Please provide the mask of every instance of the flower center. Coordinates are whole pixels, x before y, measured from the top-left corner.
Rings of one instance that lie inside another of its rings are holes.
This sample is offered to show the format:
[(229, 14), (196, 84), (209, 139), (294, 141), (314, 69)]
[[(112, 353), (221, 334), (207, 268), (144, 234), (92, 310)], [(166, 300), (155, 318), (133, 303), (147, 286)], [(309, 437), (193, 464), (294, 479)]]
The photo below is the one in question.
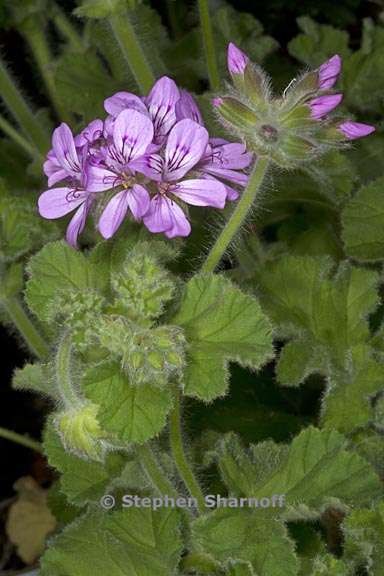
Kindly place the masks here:
[(261, 126), (260, 131), (262, 137), (268, 142), (276, 142), (278, 139), (278, 130), (273, 126), (266, 124), (265, 124)]
[(165, 182), (160, 182), (158, 185), (158, 189), (160, 194), (163, 195), (167, 195), (171, 186), (171, 183)]

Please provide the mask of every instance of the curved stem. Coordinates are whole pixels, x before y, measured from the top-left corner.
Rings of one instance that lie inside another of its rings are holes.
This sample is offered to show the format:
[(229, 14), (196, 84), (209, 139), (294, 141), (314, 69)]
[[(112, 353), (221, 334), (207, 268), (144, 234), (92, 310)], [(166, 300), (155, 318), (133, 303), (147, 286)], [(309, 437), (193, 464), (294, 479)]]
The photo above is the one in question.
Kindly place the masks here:
[(25, 311), (18, 298), (14, 296), (3, 299), (2, 303), (8, 315), (24, 339), (30, 349), (38, 358), (43, 359), (47, 357), (49, 353), (49, 349), (43, 338), (38, 331)]
[(20, 134), (4, 117), (0, 115), (0, 129), (10, 138), (24, 150), (27, 154), (33, 158), (37, 157), (36, 156), (37, 152), (33, 145)]
[(173, 456), (176, 466), (181, 477), (191, 496), (196, 499), (199, 511), (202, 512), (205, 510), (205, 499), (201, 488), (191, 468), (185, 453), (182, 439), (181, 418), (181, 395), (178, 389), (175, 396), (175, 405), (170, 417), (170, 443)]
[(136, 451), (141, 460), (141, 464), (150, 479), (160, 494), (170, 496), (176, 498), (178, 497), (178, 493), (164, 472), (157, 460), (152, 450), (148, 444), (145, 444), (137, 447)]
[(42, 124), (37, 120), (21, 94), (6, 68), (0, 58), (0, 95), (7, 107), (14, 117), (24, 132), (31, 140), (39, 152), (45, 155), (49, 149), (50, 145), (49, 138), (42, 127)]
[(268, 166), (268, 159), (261, 157), (256, 163), (249, 180), (248, 184), (236, 206), (230, 218), (224, 227), (210, 251), (205, 262), (202, 267), (201, 272), (213, 272), (231, 243), (241, 228), (254, 203), (264, 179)]
[(39, 442), (10, 430), (0, 427), (0, 437), (6, 439), (24, 446), (30, 448), (35, 451), (41, 453), (43, 452), (41, 444)]
[(129, 19), (129, 15), (127, 11), (122, 18), (122, 14), (112, 14), (108, 17), (111, 28), (123, 55), (138, 85), (143, 93), (147, 93), (155, 82), (155, 78), (132, 24)]
[(67, 407), (71, 408), (74, 407), (78, 407), (79, 403), (79, 397), (73, 385), (71, 377), (71, 367), (72, 345), (72, 337), (70, 332), (65, 333), (60, 342), (57, 350), (55, 366), (56, 378), (58, 389), (63, 401)]
[(208, 73), (210, 84), (212, 90), (218, 90), (220, 86), (220, 80), (214, 41), (213, 32), (209, 10), (209, 5), (208, 0), (198, 0), (198, 3), (202, 34)]

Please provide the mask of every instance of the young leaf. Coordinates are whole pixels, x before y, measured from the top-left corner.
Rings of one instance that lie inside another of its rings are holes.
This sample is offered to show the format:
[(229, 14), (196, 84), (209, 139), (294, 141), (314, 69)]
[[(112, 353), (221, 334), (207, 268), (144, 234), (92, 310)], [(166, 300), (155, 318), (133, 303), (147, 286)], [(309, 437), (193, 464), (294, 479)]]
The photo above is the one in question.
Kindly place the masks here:
[(113, 480), (120, 475), (126, 462), (126, 457), (116, 452), (109, 453), (103, 463), (97, 461), (85, 460), (65, 450), (58, 434), (50, 423), (46, 429), (44, 436), (44, 446), (45, 452), (48, 458), (48, 463), (62, 474), (61, 479), (61, 488), (71, 503), (81, 506), (89, 502), (98, 502), (99, 498), (106, 493), (106, 489)]
[(51, 576), (55, 574), (62, 576), (137, 576), (168, 576), (175, 573), (181, 552), (181, 542), (179, 532), (179, 514), (171, 508), (163, 508), (156, 511), (146, 508), (130, 508), (110, 513), (99, 511), (91, 511), (79, 520), (74, 522), (59, 535), (44, 556), (41, 563), (41, 576)]
[(276, 376), (279, 383), (284, 386), (299, 386), (309, 375), (318, 370), (323, 371), (321, 368), (324, 362), (321, 358), (317, 357), (315, 349), (308, 345), (308, 342), (303, 339), (296, 339), (287, 343), (280, 354), (276, 369)]
[[(192, 545), (197, 551), (210, 554), (214, 559), (223, 563), (230, 559), (237, 561), (250, 562), (257, 576), (293, 576), (297, 574), (298, 566), (298, 561), (295, 555), (293, 542), (289, 538), (285, 526), (267, 512), (262, 510), (230, 509), (218, 509), (195, 520), (192, 525)], [(242, 573), (233, 572), (237, 575)]]
[(371, 404), (372, 398), (380, 391), (384, 389), (384, 365), (373, 358), (372, 351), (366, 346), (359, 346), (352, 349), (349, 361), (345, 371), (331, 373), (328, 390), (323, 401), (321, 420), (323, 426), (334, 429), (346, 434), (361, 426), (366, 426), (373, 417), (373, 412)]
[(171, 322), (183, 326), (189, 345), (189, 359), (185, 373), (185, 391), (187, 395), (193, 396), (207, 402), (225, 394), (227, 390), (229, 373), (228, 366), (229, 361), (234, 361), (246, 367), (257, 369), (273, 356), (271, 328), (256, 299), (244, 293), (220, 275), (197, 275), (189, 281), (178, 312)]
[(48, 367), (39, 363), (27, 364), (22, 368), (16, 368), (16, 369), (13, 375), (12, 383), (12, 387), (17, 390), (25, 390), (35, 392), (47, 396), (56, 397), (57, 395), (53, 383), (49, 374)]
[(363, 262), (376, 261), (384, 259), (384, 176), (363, 187), (357, 193), (347, 204), (342, 213), (342, 217), (343, 231), (342, 235), (346, 251), (349, 256)]
[(342, 559), (339, 559), (334, 556), (330, 554), (325, 554), (316, 557), (313, 562), (312, 569), (310, 576), (348, 576), (350, 573), (349, 567), (347, 565)]
[(320, 430), (310, 427), (299, 434), (288, 447), (267, 442), (251, 446), (249, 453), (245, 454), (235, 436), (230, 434), (224, 438), (220, 445), (217, 458), (221, 473), (231, 492), (242, 496), (259, 498), (266, 496), (285, 494), (286, 504), (292, 507), (288, 515), (298, 506), (304, 510), (303, 506), (313, 511), (319, 510), (331, 497), (349, 505), (368, 503), (382, 491), (379, 478), (368, 463), (356, 453), (347, 451), (346, 439), (336, 431)]
[(126, 443), (141, 443), (145, 442), (159, 433), (165, 425), (167, 416), (172, 406), (172, 397), (169, 389), (150, 384), (143, 384), (136, 386), (130, 383), (117, 364), (111, 363), (106, 363), (89, 369), (85, 372), (82, 383), (86, 396), (99, 407), (98, 416), (99, 423), (104, 430), (117, 435), (118, 439)]

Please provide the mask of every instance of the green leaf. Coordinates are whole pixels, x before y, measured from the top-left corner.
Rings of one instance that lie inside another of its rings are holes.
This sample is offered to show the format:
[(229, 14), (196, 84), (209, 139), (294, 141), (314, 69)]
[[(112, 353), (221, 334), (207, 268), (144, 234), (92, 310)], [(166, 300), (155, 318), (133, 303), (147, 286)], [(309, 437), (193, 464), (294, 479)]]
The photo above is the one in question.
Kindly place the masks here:
[(346, 370), (340, 372), (336, 371), (330, 375), (329, 389), (323, 401), (321, 420), (322, 426), (337, 430), (343, 433), (348, 433), (361, 426), (367, 425), (373, 418), (372, 399), (379, 392), (384, 389), (384, 364), (375, 360), (368, 346), (359, 346), (352, 349)]
[(347, 204), (342, 213), (342, 219), (343, 229), (342, 236), (347, 254), (352, 257), (362, 262), (384, 260), (384, 177), (378, 179), (366, 186), (362, 187), (352, 199)]
[(357, 454), (347, 450), (346, 438), (334, 430), (320, 430), (310, 427), (299, 434), (289, 446), (277, 445), (270, 441), (254, 445), (245, 453), (236, 437), (232, 434), (226, 436), (220, 443), (217, 456), (222, 477), (232, 493), (250, 498), (270, 497), (274, 495), (285, 495), (285, 501), (289, 507), (286, 513), (289, 517), (304, 513), (310, 517), (312, 513), (316, 516), (321, 508), (328, 502), (335, 499), (348, 505), (368, 503), (382, 492), (380, 480), (369, 464)]
[(88, 369), (85, 373), (82, 380), (82, 385), (87, 397), (99, 407), (98, 418), (101, 427), (106, 431), (117, 435), (120, 440), (126, 443), (143, 443), (158, 434), (165, 426), (167, 416), (172, 406), (172, 397), (169, 389), (150, 384), (143, 384), (136, 386), (130, 383), (117, 364), (107, 363)]
[(168, 576), (175, 573), (182, 549), (179, 531), (179, 516), (176, 510), (165, 508), (154, 511), (144, 508), (131, 508), (110, 513), (96, 511), (90, 512), (64, 530), (56, 539), (44, 556), (41, 563), (41, 576), (105, 576), (155, 576)]
[(270, 262), (256, 274), (256, 282), (262, 305), (276, 326), (278, 334), (283, 337), (293, 337), (306, 340), (308, 346), (312, 346), (321, 357), (326, 353), (331, 360), (339, 366), (344, 367), (347, 351), (355, 345), (368, 341), (370, 333), (367, 317), (378, 305), (378, 295), (377, 291), (378, 275), (373, 271), (354, 267), (347, 263), (342, 263), (335, 274), (331, 276), (332, 262), (327, 258), (301, 257), (285, 255)]
[(224, 563), (231, 559), (250, 562), (258, 576), (293, 576), (297, 574), (298, 562), (294, 552), (294, 546), (287, 534), (286, 527), (265, 511), (251, 511), (243, 509), (225, 509), (218, 509), (195, 520), (192, 524), (192, 546), (199, 552), (209, 553), (214, 559)]
[(109, 484), (121, 474), (127, 459), (127, 455), (122, 455), (116, 452), (112, 452), (108, 454), (104, 462), (85, 460), (65, 450), (58, 434), (50, 423), (46, 429), (44, 436), (44, 449), (48, 459), (48, 463), (62, 474), (61, 479), (61, 488), (71, 503), (81, 506), (89, 502), (98, 502), (101, 496), (104, 495)]
[(303, 32), (288, 43), (288, 50), (291, 55), (300, 61), (312, 67), (316, 67), (320, 65), (333, 55), (338, 54), (343, 58), (347, 57), (350, 53), (348, 45), (349, 41), (349, 36), (347, 32), (336, 29), (333, 26), (318, 24), (308, 16), (302, 16), (297, 19), (298, 26)]
[(345, 520), (343, 524), (343, 530), (345, 538), (345, 556), (351, 563), (357, 567), (362, 566), (367, 566), (370, 575), (375, 576), (384, 576), (384, 570), (383, 560), (384, 554), (384, 502), (382, 502), (372, 510), (366, 509), (353, 511)]
[(47, 245), (37, 254), (30, 259), (27, 270), (30, 277), (27, 283), (26, 292), (26, 298), (29, 308), (43, 321), (50, 321), (55, 299), (59, 291), (72, 290), (84, 290), (98, 287), (96, 272), (87, 260), (84, 254), (75, 250), (63, 242), (54, 242)]
[(229, 561), (226, 567), (228, 576), (256, 576), (251, 563), (246, 561), (238, 560), (233, 561)]
[(299, 386), (307, 377), (318, 369), (322, 372), (321, 368), (322, 364), (321, 359), (318, 358), (316, 362), (314, 349), (303, 339), (297, 339), (287, 343), (282, 350), (276, 368), (276, 376), (279, 383), (284, 386)]
[(22, 368), (16, 368), (16, 369), (13, 375), (12, 383), (12, 387), (17, 390), (30, 391), (53, 397), (57, 396), (54, 386), (54, 384), (52, 380), (47, 366), (39, 363), (27, 364)]
[(228, 366), (229, 361), (234, 361), (245, 367), (257, 369), (273, 356), (271, 328), (256, 299), (244, 293), (220, 275), (197, 275), (189, 281), (178, 312), (171, 322), (183, 326), (189, 345), (189, 359), (185, 373), (185, 393), (208, 402), (226, 393), (229, 375)]
[(330, 554), (325, 554), (315, 558), (313, 563), (312, 570), (310, 574), (312, 576), (348, 576), (350, 573), (349, 568), (342, 559), (338, 559)]
[(124, 7), (124, 0), (83, 0), (80, 7), (75, 10), (75, 14), (79, 17), (96, 18), (105, 18), (112, 14), (118, 10)]

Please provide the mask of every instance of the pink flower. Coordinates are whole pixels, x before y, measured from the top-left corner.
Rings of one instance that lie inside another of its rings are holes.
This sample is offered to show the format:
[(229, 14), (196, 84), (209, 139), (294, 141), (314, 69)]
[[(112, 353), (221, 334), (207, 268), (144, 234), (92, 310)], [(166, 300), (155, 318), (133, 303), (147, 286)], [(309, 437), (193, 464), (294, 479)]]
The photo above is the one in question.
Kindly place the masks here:
[(336, 82), (340, 73), (341, 69), (341, 65), (342, 61), (339, 55), (335, 55), (320, 66), (319, 71), (319, 88), (322, 90), (326, 90), (332, 88)]
[(235, 74), (239, 75), (244, 74), (245, 69), (249, 61), (248, 56), (233, 43), (229, 43), (228, 47), (227, 56), (227, 63), (228, 69), (231, 75)]
[(343, 96), (342, 94), (332, 94), (330, 95), (320, 96), (311, 100), (309, 103), (311, 110), (311, 117), (316, 120), (321, 119), (339, 105), (342, 100)]
[(349, 121), (345, 121), (338, 126), (339, 131), (341, 131), (344, 136), (349, 140), (353, 140), (367, 136), (372, 133), (376, 130), (374, 126), (362, 123), (355, 122)]

